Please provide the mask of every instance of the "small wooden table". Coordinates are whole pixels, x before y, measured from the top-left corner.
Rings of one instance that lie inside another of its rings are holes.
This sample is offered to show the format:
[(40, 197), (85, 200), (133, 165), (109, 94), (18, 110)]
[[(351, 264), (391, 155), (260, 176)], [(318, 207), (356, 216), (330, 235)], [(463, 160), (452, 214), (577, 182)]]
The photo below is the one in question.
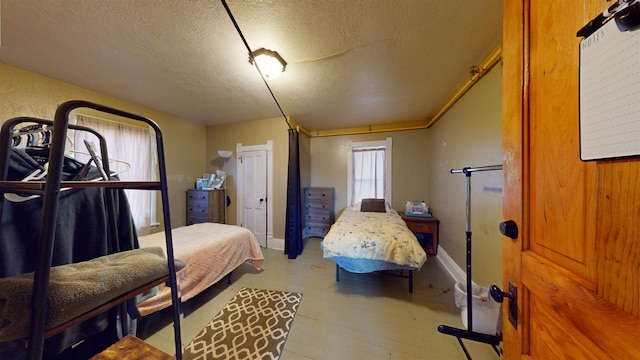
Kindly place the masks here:
[(408, 216), (401, 212), (399, 212), (400, 216), (404, 220), (408, 227), (415, 235), (423, 248), (428, 255), (437, 255), (438, 243), (439, 220), (434, 217), (428, 217)]
[(175, 358), (148, 344), (136, 337), (131, 335), (127, 335), (100, 353), (91, 358), (91, 360), (111, 360), (134, 359), (161, 360), (174, 360)]

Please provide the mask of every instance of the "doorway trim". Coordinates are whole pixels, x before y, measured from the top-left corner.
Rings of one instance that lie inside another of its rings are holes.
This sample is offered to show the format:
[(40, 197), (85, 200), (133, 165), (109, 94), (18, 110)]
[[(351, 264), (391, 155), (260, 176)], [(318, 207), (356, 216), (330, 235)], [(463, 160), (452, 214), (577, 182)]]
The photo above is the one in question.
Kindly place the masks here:
[[(273, 239), (273, 200), (273, 141), (268, 139), (266, 144), (254, 145), (242, 145), (242, 143), (236, 143), (236, 163), (238, 167), (238, 174), (244, 174), (242, 161), (243, 152), (265, 150), (267, 154), (266, 181), (267, 183), (267, 210), (266, 214), (267, 218), (267, 233), (266, 244), (268, 249), (270, 243)], [(237, 180), (238, 186), (236, 204), (237, 202), (237, 219), (239, 224), (245, 224), (244, 214), (243, 210), (244, 206), (244, 191), (245, 179), (239, 175)]]

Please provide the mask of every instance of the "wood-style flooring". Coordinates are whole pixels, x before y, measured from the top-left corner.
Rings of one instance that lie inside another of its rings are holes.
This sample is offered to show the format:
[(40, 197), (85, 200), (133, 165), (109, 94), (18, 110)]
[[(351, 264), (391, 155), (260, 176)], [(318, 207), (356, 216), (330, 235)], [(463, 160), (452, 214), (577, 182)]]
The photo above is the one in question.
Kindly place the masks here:
[[(462, 328), (460, 312), (454, 302), (454, 282), (435, 257), (429, 257), (421, 271), (414, 271), (414, 293), (409, 293), (406, 279), (376, 274), (354, 274), (341, 270), (339, 283), (335, 281), (335, 263), (322, 257), (319, 238), (306, 239), (304, 251), (296, 260), (290, 260), (279, 250), (263, 249), (265, 259), (262, 272), (245, 263), (233, 272), (231, 284), (222, 281), (183, 305), (184, 316), (181, 324), (183, 345), (187, 344), (224, 306), (240, 288), (247, 287), (302, 292), (303, 297), (281, 356), (281, 360), (314, 359), (429, 359), (441, 360), (466, 358), (456, 339), (438, 332), (437, 327), (442, 324)], [(175, 354), (170, 310), (152, 314), (141, 320), (138, 326), (138, 335), (150, 344), (170, 354)], [(489, 345), (463, 340), (474, 360), (501, 359)]]

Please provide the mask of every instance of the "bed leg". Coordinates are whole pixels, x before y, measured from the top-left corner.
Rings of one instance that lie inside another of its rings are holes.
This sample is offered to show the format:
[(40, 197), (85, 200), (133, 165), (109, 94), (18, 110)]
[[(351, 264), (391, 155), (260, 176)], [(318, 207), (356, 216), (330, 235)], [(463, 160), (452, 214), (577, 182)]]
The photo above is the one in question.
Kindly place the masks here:
[(336, 281), (339, 282), (339, 271), (340, 269), (338, 264), (336, 264)]
[(413, 270), (409, 270), (408, 272), (409, 286), (409, 292), (412, 293), (413, 293)]

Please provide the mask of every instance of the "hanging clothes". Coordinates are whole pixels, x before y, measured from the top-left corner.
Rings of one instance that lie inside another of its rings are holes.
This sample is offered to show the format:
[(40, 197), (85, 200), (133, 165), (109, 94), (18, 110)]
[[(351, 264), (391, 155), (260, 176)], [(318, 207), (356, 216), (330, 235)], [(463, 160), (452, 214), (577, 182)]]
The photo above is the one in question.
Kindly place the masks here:
[[(138, 247), (138, 241), (125, 194), (121, 191), (98, 188), (64, 190), (60, 192), (59, 219), (56, 228), (56, 237), (52, 266), (84, 261), (115, 252), (114, 246), (118, 246), (121, 250), (129, 250)], [(24, 195), (6, 193), (3, 199), (3, 212), (0, 221), (0, 277), (6, 277), (34, 271), (42, 204), (42, 197), (38, 195)], [(45, 173), (45, 167), (41, 165), (23, 149), (12, 149), (9, 166), (8, 181), (19, 181), (34, 175)], [(63, 171), (63, 180), (73, 180), (85, 165), (67, 157)], [(117, 234), (110, 234), (108, 223), (109, 211), (107, 207), (107, 197), (114, 195), (114, 202), (117, 215)], [(95, 167), (91, 167), (86, 175), (88, 179), (100, 178), (100, 173)]]
[[(52, 266), (81, 262), (120, 251), (129, 250), (139, 247), (135, 228), (124, 191), (104, 188), (61, 189), (59, 201)], [(0, 277), (7, 277), (34, 271), (39, 235), (43, 199), (41, 195), (5, 193), (2, 199), (3, 205), (0, 221)], [(26, 179), (41, 180), (46, 179), (46, 150), (38, 151), (12, 148), (10, 154), (10, 159), (7, 180), (18, 181)], [(85, 339), (114, 325), (113, 314), (104, 314), (91, 321), (85, 322), (45, 341), (45, 353), (55, 355), (79, 341)], [(71, 158), (65, 158), (62, 180), (74, 180), (86, 165)], [(96, 167), (91, 166), (85, 175), (86, 179), (102, 178)], [(13, 346), (7, 343), (0, 343), (0, 355)], [(109, 223), (109, 217), (115, 214), (116, 230)], [(113, 208), (107, 206), (111, 201)]]

